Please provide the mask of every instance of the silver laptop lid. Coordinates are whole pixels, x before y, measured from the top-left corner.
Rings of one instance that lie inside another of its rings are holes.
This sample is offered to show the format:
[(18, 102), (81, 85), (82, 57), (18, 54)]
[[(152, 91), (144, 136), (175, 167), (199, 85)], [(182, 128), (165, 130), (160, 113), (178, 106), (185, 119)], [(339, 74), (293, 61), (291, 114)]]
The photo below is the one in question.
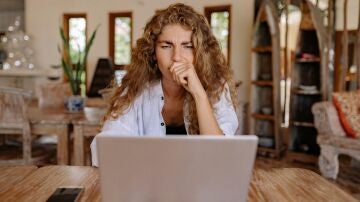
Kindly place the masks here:
[(177, 136), (157, 137), (125, 137), (103, 136), (97, 137), (102, 196), (103, 201), (148, 202), (148, 201), (165, 202), (187, 201), (195, 202), (246, 201), (247, 193), (256, 152), (257, 144), (257, 136), (250, 136), (225, 137), (205, 136), (189, 136), (181, 137)]

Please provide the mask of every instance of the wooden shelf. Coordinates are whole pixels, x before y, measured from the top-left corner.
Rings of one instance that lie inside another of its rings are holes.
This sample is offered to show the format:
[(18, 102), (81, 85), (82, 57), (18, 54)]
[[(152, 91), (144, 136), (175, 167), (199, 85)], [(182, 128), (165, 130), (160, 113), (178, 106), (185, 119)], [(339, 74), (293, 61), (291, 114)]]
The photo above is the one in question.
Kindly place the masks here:
[(23, 68), (25, 69), (14, 69), (4, 70), (0, 70), (0, 77), (46, 77), (47, 75), (47, 74), (46, 70), (42, 69), (27, 69)]
[(278, 157), (278, 152), (275, 148), (271, 148), (258, 146), (257, 150), (257, 154), (261, 156), (274, 158)]
[(273, 81), (269, 80), (270, 81), (260, 80), (255, 80), (251, 82), (253, 83), (251, 84), (262, 86), (273, 86)]
[(318, 156), (316, 155), (309, 154), (305, 153), (292, 151), (288, 151), (286, 155), (286, 159), (291, 162), (295, 162), (293, 161), (299, 162), (312, 164), (316, 164), (317, 166), (318, 160)]
[(264, 147), (258, 146), (258, 151), (262, 152), (275, 153), (276, 153), (276, 149), (269, 147)]
[(355, 73), (347, 73), (345, 79), (345, 81), (356, 81), (356, 78), (357, 74)]
[(258, 155), (265, 156), (266, 156), (266, 155), (271, 157), (272, 158), (279, 158), (285, 154), (285, 152), (287, 149), (286, 145), (282, 145), (279, 150), (278, 150), (274, 148), (264, 147), (258, 146), (258, 147), (257, 151)]
[(268, 52), (272, 52), (272, 47), (270, 46), (266, 46), (262, 47), (256, 47), (252, 48), (252, 51), (255, 52), (264, 53)]
[(294, 89), (293, 88), (292, 93), (296, 94), (305, 95), (319, 95), (322, 93), (318, 90), (311, 91), (298, 89)]
[(321, 62), (320, 58), (318, 56), (317, 58), (311, 59), (307, 59), (299, 58), (295, 60), (297, 63), (314, 63)]
[(254, 113), (253, 112), (252, 117), (256, 119), (265, 120), (274, 121), (274, 116), (272, 115), (267, 115), (258, 113)]
[[(310, 1), (301, 1), (301, 11), (302, 15), (296, 47), (296, 56), (293, 60), (293, 71), (291, 71), (291, 80), (294, 82), (291, 88), (290, 102), (289, 117), (291, 117), (288, 133), (290, 149), (288, 150), (287, 157), (292, 161), (316, 164), (317, 162), (317, 156), (313, 155), (301, 150), (302, 146), (305, 145), (309, 148), (304, 150), (311, 152), (318, 152), (318, 147), (316, 143), (316, 136), (317, 132), (314, 124), (312, 120), (311, 107), (313, 103), (325, 100), (327, 99), (327, 77), (323, 73), (326, 68), (320, 55), (324, 54), (324, 49), (322, 45), (326, 43), (325, 27), (321, 18), (315, 18), (316, 14), (321, 11), (316, 7), (314, 7)], [(308, 85), (300, 89), (300, 85), (305, 83), (315, 85), (312, 90)], [(303, 113), (303, 118), (296, 118), (298, 114), (296, 113)]]
[(291, 124), (295, 126), (310, 127), (315, 127), (314, 123), (310, 122), (305, 122), (295, 121), (291, 121)]
[[(251, 70), (251, 98), (249, 109), (249, 114), (250, 116), (248, 128), (250, 134), (256, 134), (259, 124), (269, 124), (272, 130), (266, 128), (266, 133), (273, 135), (273, 148), (268, 148), (259, 146), (258, 153), (261, 154), (272, 157), (279, 157), (281, 152), (277, 146), (282, 145), (281, 119), (282, 119), (281, 113), (280, 96), (281, 98), (280, 81), (281, 74), (280, 67), (280, 54), (281, 56), (280, 49), (275, 47), (280, 47), (280, 33), (278, 25), (279, 23), (276, 10), (276, 5), (271, 1), (263, 1), (260, 6), (253, 31), (251, 55), (252, 55)], [(271, 108), (272, 114), (264, 114), (259, 111), (263, 106), (267, 106)]]

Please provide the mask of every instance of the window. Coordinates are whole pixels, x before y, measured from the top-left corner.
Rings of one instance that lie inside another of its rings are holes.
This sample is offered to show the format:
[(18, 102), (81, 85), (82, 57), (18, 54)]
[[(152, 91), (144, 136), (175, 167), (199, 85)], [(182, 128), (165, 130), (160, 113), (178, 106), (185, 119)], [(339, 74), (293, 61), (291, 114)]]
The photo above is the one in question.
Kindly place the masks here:
[[(87, 34), (87, 25), (86, 14), (64, 14), (63, 20), (64, 22), (64, 30), (65, 34), (69, 39), (70, 56), (73, 63), (76, 63), (82, 55), (79, 54), (79, 51), (83, 52), (85, 50)], [(85, 95), (86, 89), (86, 67), (85, 69), (81, 76), (81, 95)]]
[(223, 53), (229, 62), (230, 58), (230, 37), (231, 14), (230, 9), (231, 11), (231, 5), (227, 5), (225, 6), (205, 7), (205, 15), (211, 26), (213, 33), (219, 42), (220, 45)]
[(124, 65), (130, 64), (131, 56), (132, 34), (132, 13), (130, 12), (125, 13), (110, 13), (109, 16), (109, 54), (113, 61), (114, 65), (117, 69), (123, 69)]

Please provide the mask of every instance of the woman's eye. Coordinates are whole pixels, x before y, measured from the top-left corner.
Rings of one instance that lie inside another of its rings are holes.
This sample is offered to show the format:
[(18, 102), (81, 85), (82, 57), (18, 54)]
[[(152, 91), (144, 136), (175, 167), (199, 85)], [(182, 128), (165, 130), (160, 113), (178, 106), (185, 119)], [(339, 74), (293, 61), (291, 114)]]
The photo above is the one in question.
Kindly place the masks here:
[(191, 45), (188, 45), (184, 47), (188, 49), (192, 49), (195, 48)]
[(166, 48), (170, 48), (170, 45), (162, 45), (161, 48), (166, 49)]

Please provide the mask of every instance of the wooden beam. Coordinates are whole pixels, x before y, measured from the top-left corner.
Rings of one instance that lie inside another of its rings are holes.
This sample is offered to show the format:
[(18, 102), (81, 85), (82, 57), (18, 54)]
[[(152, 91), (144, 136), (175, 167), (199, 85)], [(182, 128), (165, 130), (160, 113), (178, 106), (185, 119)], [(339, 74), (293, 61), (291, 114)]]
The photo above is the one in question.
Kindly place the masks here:
[(326, 65), (327, 69), (326, 74), (328, 75), (324, 75), (328, 78), (327, 86), (328, 84), (328, 88), (327, 99), (331, 100), (332, 96), (332, 93), (336, 87), (334, 86), (337, 82), (334, 82), (335, 78), (335, 54), (334, 56), (335, 50), (335, 20), (336, 10), (335, 6), (336, 4), (336, 0), (328, 0), (328, 17), (327, 15), (328, 23), (328, 35), (327, 46), (328, 48), (326, 60)]
[(346, 83), (345, 78), (347, 73), (348, 67), (348, 41), (347, 22), (347, 10), (348, 0), (344, 0), (344, 5), (343, 9), (344, 13), (344, 18), (343, 23), (344, 21), (343, 30), (343, 42), (342, 59), (342, 63), (341, 67), (339, 87), (338, 90), (340, 91), (344, 91), (346, 87)]

